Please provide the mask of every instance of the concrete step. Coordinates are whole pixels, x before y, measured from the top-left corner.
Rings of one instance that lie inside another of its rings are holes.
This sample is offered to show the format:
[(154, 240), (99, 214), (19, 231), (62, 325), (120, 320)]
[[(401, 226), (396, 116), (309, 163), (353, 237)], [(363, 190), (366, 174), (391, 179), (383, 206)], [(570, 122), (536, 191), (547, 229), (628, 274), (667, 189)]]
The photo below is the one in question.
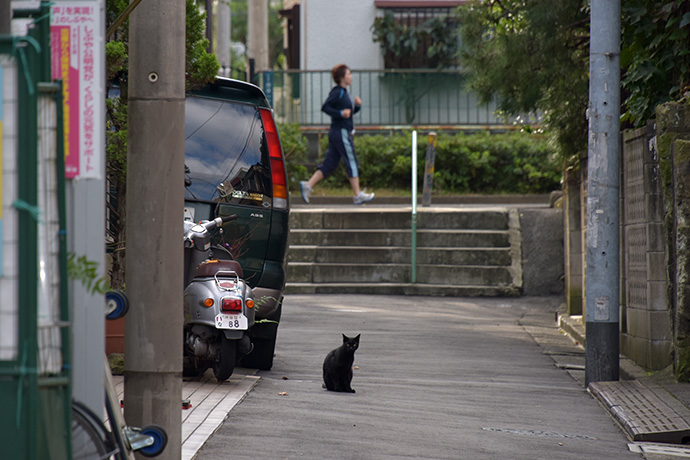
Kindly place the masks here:
[(480, 296), (495, 297), (513, 297), (521, 295), (519, 289), (514, 286), (452, 286), (432, 284), (410, 283), (295, 283), (291, 282), (286, 285), (286, 294), (358, 294), (381, 295), (398, 295), (444, 297), (476, 297)]
[[(356, 246), (379, 247), (411, 247), (412, 235), (411, 230), (391, 229), (340, 229), (336, 230), (322, 229), (298, 229), (291, 228), (289, 239), (290, 246)], [(505, 231), (485, 230), (428, 229), (417, 231), (417, 247), (444, 247), (461, 248), (466, 247), (493, 248), (510, 246), (509, 233)]]
[[(361, 263), (384, 264), (403, 264), (411, 262), (411, 248), (402, 246), (383, 247), (349, 246), (326, 246), (305, 245), (301, 246), (291, 246), (289, 257), (289, 262), (318, 263)], [(511, 264), (510, 248), (432, 248), (426, 247), (417, 249), (416, 259), (418, 264), (463, 265), (496, 266), (505, 266)]]
[[(292, 213), (290, 221), (291, 229), (390, 229), (411, 229), (411, 210), (389, 209), (336, 209), (308, 208)], [(463, 210), (447, 211), (437, 210), (433, 212), (421, 211), (417, 213), (417, 229), (481, 229), (508, 230), (508, 217), (505, 210), (487, 209), (465, 209)]]
[[(288, 272), (287, 276), (291, 283), (336, 283), (340, 282), (359, 283), (408, 283), (411, 279), (411, 266), (407, 264), (360, 264), (338, 263), (321, 263), (317, 264), (296, 262), (288, 264)], [(512, 276), (508, 267), (439, 265), (420, 265), (416, 268), (417, 281), (422, 284), (457, 285), (475, 286), (484, 285), (509, 285), (512, 281)]]
[(416, 222), (416, 283), (411, 283), (412, 209), (400, 206), (330, 207), (309, 206), (291, 210), (291, 221), (289, 261), (287, 271), (287, 293), (356, 293), (446, 296), (503, 296), (518, 295), (522, 286), (522, 273), (516, 260), (521, 261), (519, 219), (517, 210), (500, 206), (486, 207), (435, 207), (418, 210)]

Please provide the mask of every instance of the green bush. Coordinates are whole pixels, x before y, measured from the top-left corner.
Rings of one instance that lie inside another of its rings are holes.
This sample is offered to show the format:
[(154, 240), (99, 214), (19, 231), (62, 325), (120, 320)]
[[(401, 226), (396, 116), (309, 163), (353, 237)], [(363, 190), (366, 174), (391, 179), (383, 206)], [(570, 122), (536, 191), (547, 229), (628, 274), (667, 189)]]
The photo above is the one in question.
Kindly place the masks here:
[(305, 163), (307, 158), (307, 139), (302, 133), (298, 124), (279, 124), (277, 127), (283, 149), (287, 170), (289, 190), (299, 190), (299, 181), (304, 179), (308, 173)]
[[(487, 193), (544, 193), (559, 189), (562, 176), (562, 168), (557, 159), (556, 151), (543, 134), (516, 132), (496, 134), (482, 132), (474, 134), (440, 134), (437, 138), (433, 186), (434, 192), (446, 194)], [(403, 131), (388, 135), (357, 135), (354, 142), (360, 165), (360, 183), (371, 189), (394, 189), (409, 190), (411, 177), (411, 131)], [(427, 135), (419, 135), (417, 157), (418, 187), (422, 187), (428, 141)], [(348, 185), (343, 166), (322, 184), (327, 187), (342, 187)], [(325, 135), (321, 141), (321, 152), (326, 152), (328, 139)]]

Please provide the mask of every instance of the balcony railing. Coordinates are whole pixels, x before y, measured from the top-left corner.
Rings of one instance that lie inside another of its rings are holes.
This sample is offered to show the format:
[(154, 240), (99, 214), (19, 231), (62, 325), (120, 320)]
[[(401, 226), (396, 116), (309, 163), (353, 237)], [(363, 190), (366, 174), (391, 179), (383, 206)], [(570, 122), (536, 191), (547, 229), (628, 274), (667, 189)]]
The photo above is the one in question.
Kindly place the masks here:
[[(461, 127), (502, 126), (539, 122), (535, 117), (517, 117), (505, 118), (497, 114), (497, 103), (481, 104), (477, 95), (465, 88), (465, 78), (459, 71), (413, 70), (353, 70), (353, 81), (350, 91), (352, 96), (358, 96), (364, 101), (356, 119), (356, 126), (394, 126), (398, 127), (431, 126)], [(257, 74), (259, 84), (267, 94), (274, 108), (277, 120), (282, 123), (298, 123), (304, 127), (330, 125), (330, 117), (321, 111), (321, 107), (334, 84), (329, 71), (296, 71), (288, 70)]]

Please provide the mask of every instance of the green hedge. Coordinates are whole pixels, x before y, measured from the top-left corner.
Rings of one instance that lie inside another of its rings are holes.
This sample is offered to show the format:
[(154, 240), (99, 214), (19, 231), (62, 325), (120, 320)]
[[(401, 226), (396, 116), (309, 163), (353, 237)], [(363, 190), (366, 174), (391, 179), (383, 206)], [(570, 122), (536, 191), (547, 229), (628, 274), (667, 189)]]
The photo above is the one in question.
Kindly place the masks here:
[(307, 139), (302, 133), (298, 124), (280, 124), (277, 126), (286, 162), (289, 186), (289, 190), (294, 191), (299, 190), (299, 181), (308, 179), (307, 175), (311, 173), (305, 165), (307, 158)]
[[(516, 132), (497, 134), (482, 132), (473, 134), (440, 134), (437, 139), (433, 188), (435, 193), (544, 193), (561, 188), (562, 166), (558, 161), (556, 151), (543, 134)], [(402, 131), (389, 135), (355, 135), (355, 147), (360, 165), (360, 184), (371, 189), (397, 189), (406, 190), (410, 188), (411, 150), (411, 131)], [(284, 150), (288, 151), (288, 170), (292, 190), (297, 190), (297, 181), (306, 179), (311, 172), (303, 168), (306, 155), (306, 143), (297, 126), (285, 127), (281, 131)], [(418, 186), (422, 185), (428, 139), (427, 135), (418, 135)], [(333, 176), (324, 182), (324, 186), (340, 187), (348, 185), (344, 169), (340, 167)], [(322, 138), (321, 151), (325, 154), (327, 146), (327, 135)]]

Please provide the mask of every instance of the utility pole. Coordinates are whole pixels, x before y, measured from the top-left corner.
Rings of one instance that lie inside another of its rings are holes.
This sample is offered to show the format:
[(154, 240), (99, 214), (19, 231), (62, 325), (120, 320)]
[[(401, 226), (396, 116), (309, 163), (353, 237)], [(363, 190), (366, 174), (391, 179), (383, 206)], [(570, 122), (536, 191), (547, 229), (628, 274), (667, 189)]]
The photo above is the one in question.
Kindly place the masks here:
[(11, 0), (0, 0), (0, 35), (11, 35), (11, 20), (12, 16), (11, 5)]
[(261, 72), (269, 70), (268, 47), (268, 0), (251, 0), (248, 5), (248, 33), (247, 54), (249, 59), (254, 61), (254, 67), (256, 72)]
[(217, 21), (217, 39), (216, 54), (221, 66), (221, 75), (227, 77), (231, 76), (231, 55), (230, 51), (231, 41), (231, 8), (228, 0), (222, 0), (218, 2)]
[(182, 230), (184, 191), (185, 27), (185, 2), (170, 0), (148, 0), (140, 3), (130, 16), (128, 99), (127, 213), (126, 282), (130, 308), (126, 317), (125, 360), (125, 414), (128, 425), (144, 426), (154, 423), (163, 427), (168, 435), (167, 447), (159, 458), (177, 460), (181, 458), (181, 424), (183, 321), (183, 257)]
[(620, 21), (621, 13), (620, 0), (591, 0), (590, 83), (588, 114), (589, 123), (587, 185), (586, 290), (586, 355), (585, 382), (614, 381), (619, 379), (619, 238), (620, 96)]

